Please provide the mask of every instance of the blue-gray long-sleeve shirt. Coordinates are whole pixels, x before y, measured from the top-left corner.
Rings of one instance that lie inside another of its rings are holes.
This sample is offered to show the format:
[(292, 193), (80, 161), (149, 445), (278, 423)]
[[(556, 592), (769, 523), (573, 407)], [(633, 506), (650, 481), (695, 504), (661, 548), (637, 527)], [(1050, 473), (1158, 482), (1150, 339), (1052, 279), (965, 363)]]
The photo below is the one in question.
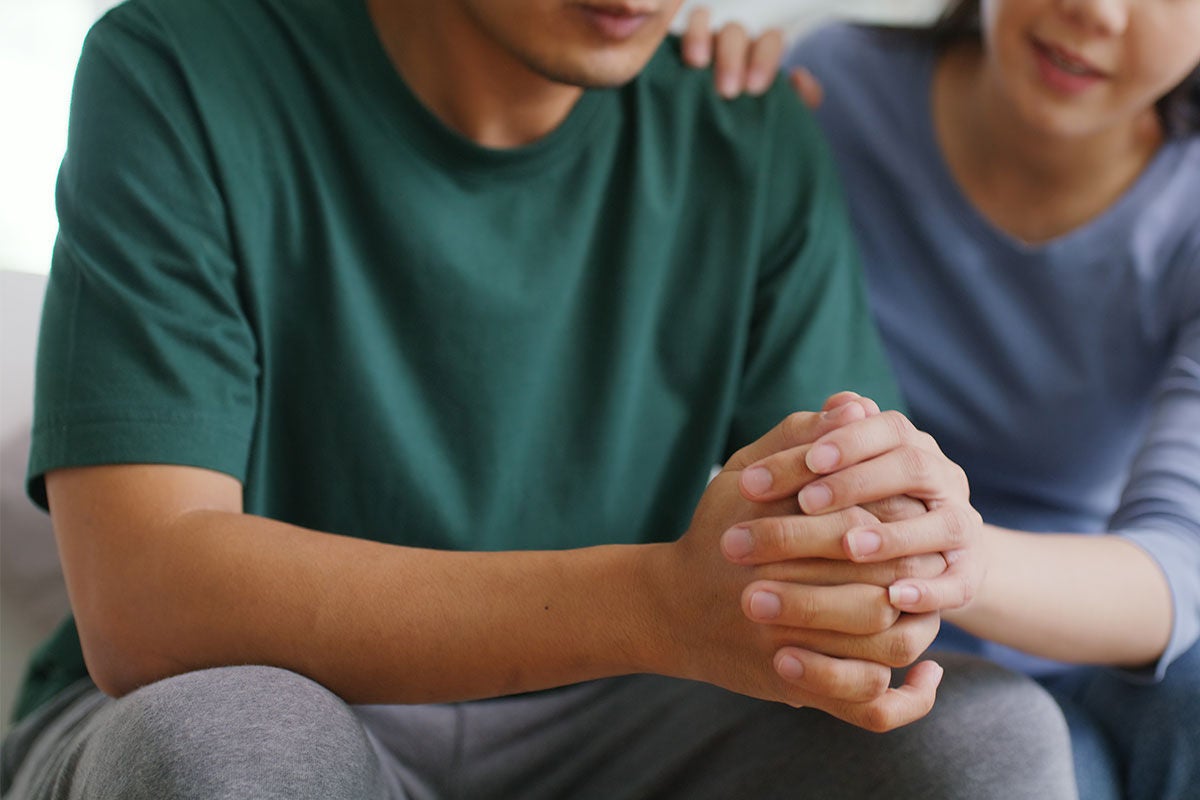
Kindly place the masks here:
[[(874, 309), (915, 424), (930, 433), (970, 477), (974, 505), (989, 523), (1029, 531), (1121, 534), (1157, 560), (1169, 580), (1175, 610), (1170, 644), (1153, 671), (1156, 676), (1200, 638), (1200, 135), (1168, 143), (1126, 194), (1096, 219), (1044, 245), (1027, 245), (997, 229), (968, 202), (944, 162), (932, 125), (931, 82), (937, 53), (930, 41), (915, 34), (839, 25), (818, 32), (791, 49), (786, 65), (809, 67), (826, 87), (826, 100), (818, 114), (838, 160), (864, 256)], [(1055, 670), (1055, 665), (947, 627), (939, 644), (982, 653), (1031, 674)]]

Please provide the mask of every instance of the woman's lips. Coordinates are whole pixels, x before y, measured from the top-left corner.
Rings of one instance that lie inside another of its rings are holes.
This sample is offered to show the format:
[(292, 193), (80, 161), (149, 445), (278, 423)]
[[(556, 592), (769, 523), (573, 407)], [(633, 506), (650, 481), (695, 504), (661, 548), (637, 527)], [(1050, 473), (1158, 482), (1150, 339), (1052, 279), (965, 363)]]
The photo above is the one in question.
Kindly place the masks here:
[(1032, 44), (1040, 76), (1050, 87), (1064, 94), (1073, 95), (1084, 92), (1109, 79), (1108, 75), (1084, 59), (1068, 50), (1035, 39)]

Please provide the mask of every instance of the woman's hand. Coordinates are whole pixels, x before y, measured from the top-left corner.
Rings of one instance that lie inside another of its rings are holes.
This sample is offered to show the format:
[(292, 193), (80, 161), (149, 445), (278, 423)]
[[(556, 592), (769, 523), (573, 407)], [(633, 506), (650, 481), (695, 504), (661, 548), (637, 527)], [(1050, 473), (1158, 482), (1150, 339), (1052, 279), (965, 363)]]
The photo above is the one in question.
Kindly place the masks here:
[(902, 612), (919, 613), (961, 608), (970, 603), (986, 576), (986, 557), (982, 551), (982, 519), (969, 503), (969, 486), (964, 472), (943, 454), (931, 436), (918, 430), (899, 412), (872, 413), (821, 435), (812, 444), (781, 449), (746, 466), (741, 474), (740, 487), (745, 498), (764, 503), (794, 495), (805, 515), (828, 514), (902, 495), (924, 502), (927, 512), (903, 519), (867, 520), (838, 535), (835, 528), (825, 540), (812, 537), (802, 517), (763, 518), (731, 529), (722, 542), (727, 559), (731, 554), (726, 539), (739, 541), (738, 551), (745, 551), (737, 563), (762, 563), (799, 558), (826, 557), (839, 552), (856, 564), (880, 563), (908, 557), (941, 553), (949, 567), (939, 577), (904, 577), (889, 586), (890, 603)]
[[(734, 562), (720, 553), (722, 532), (767, 515), (785, 515), (809, 538), (834, 542), (851, 524), (876, 519), (861, 509), (811, 518), (800, 516), (795, 496), (764, 503), (749, 501), (740, 490), (740, 472), (727, 467), (710, 482), (686, 534), (660, 552), (665, 557), (651, 570), (659, 595), (653, 606), (666, 617), (671, 635), (662, 642), (665, 661), (656, 671), (711, 682), (744, 694), (800, 706), (810, 706), (871, 731), (889, 730), (923, 717), (932, 706), (942, 669), (930, 661), (910, 668), (903, 687), (891, 688), (891, 668), (912, 665), (935, 639), (940, 623), (938, 614), (902, 614), (889, 603), (886, 586), (902, 575), (936, 576), (945, 566), (941, 557), (904, 559), (891, 563), (854, 564), (829, 548), (816, 558), (758, 564)], [(817, 429), (830, 423), (814, 415), (796, 415), (788, 430), (796, 434), (809, 422), (809, 442)], [(778, 429), (764, 438), (773, 442), (789, 436)]]
[[(751, 38), (744, 26), (737, 23), (727, 23), (714, 36), (709, 9), (701, 6), (692, 11), (682, 39), (682, 50), (685, 63), (694, 68), (705, 68), (713, 64), (716, 88), (724, 98), (731, 99), (743, 94), (761, 95), (770, 87), (780, 67), (784, 51), (783, 33), (778, 28), (770, 28), (757, 38)], [(789, 73), (789, 80), (794, 90), (810, 108), (818, 108), (825, 98), (822, 86), (808, 69), (798, 68)]]

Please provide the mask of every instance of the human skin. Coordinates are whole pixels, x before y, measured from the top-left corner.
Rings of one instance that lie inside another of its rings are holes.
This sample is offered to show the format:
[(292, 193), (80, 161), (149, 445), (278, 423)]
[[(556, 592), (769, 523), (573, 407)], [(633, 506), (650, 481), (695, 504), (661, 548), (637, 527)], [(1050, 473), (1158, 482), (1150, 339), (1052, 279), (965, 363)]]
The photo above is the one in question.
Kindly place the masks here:
[[(848, 597), (844, 586), (794, 585), (813, 601), (794, 603), (784, 590), (784, 613), (765, 626), (745, 618), (741, 601), (747, 586), (766, 579), (787, 590), (790, 579), (819, 580), (822, 570), (804, 561), (794, 574), (778, 563), (757, 567), (731, 564), (720, 555), (719, 535), (738, 521), (795, 509), (795, 500), (766, 504), (747, 501), (739, 491), (740, 466), (774, 450), (791, 448), (864, 413), (857, 404), (842, 414), (798, 414), (734, 457), (706, 491), (688, 530), (674, 543), (542, 552), (468, 553), (407, 548), (313, 531), (243, 513), (240, 484), (229, 476), (195, 468), (155, 465), (121, 465), (57, 470), (47, 475), (47, 489), (68, 587), (90, 673), (104, 691), (117, 696), (170, 675), (220, 665), (258, 662), (290, 669), (316, 680), (353, 703), (447, 702), (522, 692), (613, 675), (646, 672), (703, 680), (753, 697), (818, 708), (867, 729), (884, 731), (922, 717), (933, 703), (941, 667), (926, 661), (910, 670), (903, 688), (887, 688), (884, 664), (898, 666), (913, 662), (938, 632), (937, 614), (906, 615), (901, 625), (882, 587), (902, 574), (939, 572), (942, 564), (908, 560), (860, 569)], [(791, 647), (807, 669), (801, 677), (777, 669)], [(836, 517), (813, 520), (813, 531), (838, 528)]]
[[(999, 228), (1030, 243), (1050, 240), (1094, 219), (1121, 196), (1161, 146), (1164, 135), (1153, 105), (1200, 65), (1200, 3), (1177, 0), (983, 0), (981, 42), (964, 41), (943, 54), (934, 80), (935, 125), (947, 161), (968, 198)], [(1022, 532), (985, 524), (966, 566), (956, 561), (937, 581), (904, 580), (891, 587), (894, 604), (905, 611), (941, 609), (945, 618), (974, 634), (1040, 656), (1068, 662), (1130, 667), (1147, 666), (1162, 655), (1171, 634), (1172, 604), (1165, 575), (1146, 552), (1120, 537)], [(695, 57), (718, 52), (716, 71), (744, 76), (743, 63), (754, 58), (743, 37), (719, 32), (716, 45), (695, 45), (692, 41), (712, 38), (705, 25), (691, 25), (684, 50), (696, 67), (708, 63)], [(804, 452), (815, 472), (840, 468), (844, 459), (859, 460), (866, 454), (856, 431), (846, 427), (814, 445), (833, 447), (819, 459)], [(881, 549), (857, 562), (922, 552), (928, 545), (899, 525), (874, 527), (882, 535)], [(893, 440), (919, 437), (893, 419)], [(837, 497), (845, 476), (824, 481)], [(777, 549), (775, 557), (784, 558), (802, 551)], [(1066, 59), (1069, 70), (1058, 69), (1054, 62)]]
[[(244, 513), (241, 484), (227, 475), (189, 467), (133, 464), (57, 470), (45, 476), (50, 507), (88, 668), (102, 690), (115, 695), (181, 672), (228, 664), (259, 663), (291, 669), (315, 679), (350, 702), (403, 703), (464, 700), (527, 691), (613, 675), (646, 672), (704, 680), (750, 696), (819, 708), (870, 730), (888, 730), (922, 717), (932, 705), (942, 670), (931, 662), (915, 665), (901, 688), (888, 688), (889, 667), (912, 664), (937, 633), (938, 614), (899, 615), (881, 588), (903, 576), (939, 574), (946, 562), (936, 554), (864, 567), (839, 557), (757, 567), (731, 564), (721, 556), (719, 535), (737, 521), (796, 511), (795, 500), (756, 503), (740, 494), (738, 476), (745, 463), (800, 444), (868, 413), (862, 398), (842, 397), (822, 413), (796, 414), (733, 458), (707, 489), (688, 530), (662, 532), (671, 544), (596, 547), (556, 552), (445, 552), (396, 546), (313, 531)], [(515, 147), (553, 131), (587, 86), (612, 86), (633, 78), (660, 43), (677, 1), (598, 6), (552, 0), (460, 1), (433, 4), (378, 0), (368, 4), (382, 43), (407, 83), (442, 122), (485, 147)], [(773, 581), (782, 609), (766, 625), (747, 619), (742, 609), (745, 588), (760, 579)], [(809, 520), (815, 532), (870, 520), (862, 509)]]
[(369, 0), (368, 8), (385, 49), (411, 89), (431, 111), (451, 127), (481, 145), (497, 148), (515, 147), (536, 141), (561, 123), (587, 87), (621, 86), (636, 76), (654, 54), (682, 0), (461, 0), (433, 3), (404, 0)]

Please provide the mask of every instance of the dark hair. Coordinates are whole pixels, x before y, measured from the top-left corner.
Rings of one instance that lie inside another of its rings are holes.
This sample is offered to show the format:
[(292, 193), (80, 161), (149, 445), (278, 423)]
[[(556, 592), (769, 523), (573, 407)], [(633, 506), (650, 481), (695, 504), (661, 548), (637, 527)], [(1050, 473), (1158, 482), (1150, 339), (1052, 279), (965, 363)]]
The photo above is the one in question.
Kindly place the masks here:
[[(1200, 133), (1200, 64), (1177, 86), (1157, 102), (1157, 111), (1167, 136), (1181, 137)], [(953, 0), (930, 29), (936, 41), (942, 46), (967, 37), (978, 36), (980, 28), (980, 0)]]

